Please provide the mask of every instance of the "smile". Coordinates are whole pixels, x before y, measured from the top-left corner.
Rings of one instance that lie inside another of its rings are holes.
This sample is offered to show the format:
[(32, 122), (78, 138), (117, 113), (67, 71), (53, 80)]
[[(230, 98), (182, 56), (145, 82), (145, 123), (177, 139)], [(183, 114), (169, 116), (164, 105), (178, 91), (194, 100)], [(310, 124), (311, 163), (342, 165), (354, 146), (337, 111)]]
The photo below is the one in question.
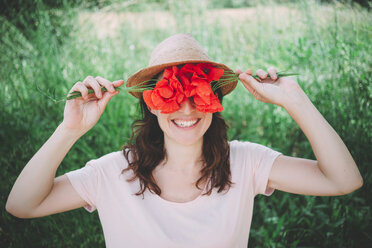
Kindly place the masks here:
[(177, 126), (182, 128), (186, 128), (195, 126), (200, 120), (201, 119), (185, 120), (176, 119), (171, 121)]

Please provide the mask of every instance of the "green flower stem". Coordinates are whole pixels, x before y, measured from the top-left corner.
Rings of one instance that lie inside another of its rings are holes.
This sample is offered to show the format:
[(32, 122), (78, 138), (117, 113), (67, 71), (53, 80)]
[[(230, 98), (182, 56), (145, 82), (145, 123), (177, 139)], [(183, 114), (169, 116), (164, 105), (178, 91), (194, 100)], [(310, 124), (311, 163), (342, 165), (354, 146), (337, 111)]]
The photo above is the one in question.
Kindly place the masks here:
[[(120, 90), (130, 92), (142, 92), (146, 90), (153, 90), (158, 80), (156, 79), (151, 79), (143, 82), (137, 85), (131, 87), (127, 87), (123, 86), (115, 87), (115, 90)], [(231, 83), (235, 82), (239, 80), (238, 74), (235, 73), (225, 72), (217, 82), (216, 81), (212, 81), (211, 83), (212, 87), (212, 91), (214, 92), (219, 88)], [(75, 91), (71, 93), (65, 98), (60, 100), (59, 101), (75, 99), (76, 98), (81, 97), (81, 93), (79, 91)], [(277, 72), (277, 78), (291, 76), (298, 75), (297, 73), (283, 72)], [(88, 94), (90, 94), (94, 93), (94, 89), (88, 89)], [(261, 81), (261, 79), (256, 75), (252, 75), (256, 80)], [(106, 93), (107, 89), (103, 87), (102, 86), (101, 91)], [(267, 75), (267, 78), (270, 78), (270, 75)], [(152, 82), (151, 84), (147, 84), (147, 83)]]
[[(212, 87), (212, 91), (214, 92), (219, 88), (224, 86), (228, 84), (239, 80), (239, 74), (227, 72), (228, 73), (224, 73), (223, 76), (221, 76), (220, 80), (215, 83), (214, 82), (216, 81), (212, 81), (211, 84), (214, 83), (214, 84)], [(285, 77), (289, 76), (300, 75), (297, 73), (285, 72), (283, 71), (281, 72), (277, 72), (277, 78)], [(261, 81), (261, 79), (256, 75), (252, 75), (252, 77), (259, 81)], [(270, 75), (267, 75), (267, 78), (270, 78)]]
[[(277, 78), (292, 76), (299, 75), (298, 73), (293, 73), (287, 72), (289, 73), (283, 72), (277, 72)], [(262, 80), (258, 77), (260, 76), (254, 75), (251, 76), (260, 81)], [(267, 78), (271, 78), (269, 74), (268, 73)]]
[[(154, 80), (147, 80), (137, 85), (130, 87), (126, 87), (123, 85), (118, 87), (114, 87), (116, 91), (117, 90), (120, 90), (130, 92), (142, 92), (146, 90), (151, 90), (155, 87), (155, 83), (149, 84), (145, 84), (149, 82), (156, 81)], [(69, 100), (77, 98), (82, 96), (80, 92), (78, 91), (72, 91), (65, 99), (65, 100)], [(92, 89), (88, 89), (88, 95), (94, 93), (94, 90)], [(102, 87), (101, 86), (101, 91), (104, 92), (108, 91), (107, 90), (106, 88)]]

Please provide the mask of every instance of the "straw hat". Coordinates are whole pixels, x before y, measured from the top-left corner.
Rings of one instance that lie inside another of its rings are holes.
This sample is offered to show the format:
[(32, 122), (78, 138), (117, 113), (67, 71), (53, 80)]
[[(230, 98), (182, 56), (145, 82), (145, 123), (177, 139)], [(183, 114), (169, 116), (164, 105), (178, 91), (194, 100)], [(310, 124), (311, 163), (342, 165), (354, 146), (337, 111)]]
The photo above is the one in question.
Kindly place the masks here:
[[(148, 67), (142, 69), (130, 76), (126, 83), (127, 88), (128, 87), (134, 86), (140, 83), (151, 79), (166, 68), (171, 66), (189, 63), (208, 63), (214, 65), (214, 66), (235, 73), (230, 68), (223, 64), (213, 62), (208, 56), (199, 43), (189, 34), (176, 34), (162, 41), (153, 51), (150, 58)], [(236, 87), (237, 81), (235, 81), (220, 88), (223, 96), (229, 93)], [(134, 96), (138, 98), (142, 95), (140, 92), (129, 92)]]

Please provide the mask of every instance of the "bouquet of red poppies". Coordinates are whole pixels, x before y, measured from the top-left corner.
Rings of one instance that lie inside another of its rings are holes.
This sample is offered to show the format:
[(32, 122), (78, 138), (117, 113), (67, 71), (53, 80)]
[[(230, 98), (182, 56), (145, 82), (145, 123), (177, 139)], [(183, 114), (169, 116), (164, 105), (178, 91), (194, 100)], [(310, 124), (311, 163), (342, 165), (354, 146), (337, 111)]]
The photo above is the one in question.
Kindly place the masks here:
[[(217, 112), (221, 112), (223, 108), (216, 94), (217, 89), (231, 83), (238, 81), (238, 74), (219, 68), (207, 63), (187, 63), (180, 66), (172, 66), (165, 69), (161, 79), (151, 79), (131, 87), (122, 86), (115, 89), (122, 89), (129, 92), (142, 92), (144, 100), (148, 107), (155, 110), (161, 110), (161, 113), (171, 113), (180, 109), (180, 105), (189, 98), (192, 98), (197, 110), (204, 113), (208, 112), (212, 113)], [(65, 100), (73, 99), (81, 96), (80, 92), (74, 90)], [(286, 76), (299, 75), (294, 73), (277, 72), (278, 78)], [(94, 89), (89, 89), (88, 94), (93, 93)], [(260, 80), (258, 76), (254, 75), (252, 76), (258, 80)], [(107, 91), (107, 89), (102, 87), (102, 91)]]
[(171, 113), (177, 111), (180, 107), (181, 104), (189, 98), (192, 97), (198, 111), (206, 113), (207, 112), (221, 112), (223, 108), (218, 98), (212, 90), (211, 84), (218, 82), (218, 81), (224, 74), (224, 69), (216, 68), (211, 65), (206, 63), (192, 64), (184, 64), (180, 69), (176, 66), (174, 66), (164, 69), (163, 78), (158, 81), (153, 90), (147, 90), (143, 91), (143, 98), (147, 105), (152, 109), (161, 110), (161, 113)]

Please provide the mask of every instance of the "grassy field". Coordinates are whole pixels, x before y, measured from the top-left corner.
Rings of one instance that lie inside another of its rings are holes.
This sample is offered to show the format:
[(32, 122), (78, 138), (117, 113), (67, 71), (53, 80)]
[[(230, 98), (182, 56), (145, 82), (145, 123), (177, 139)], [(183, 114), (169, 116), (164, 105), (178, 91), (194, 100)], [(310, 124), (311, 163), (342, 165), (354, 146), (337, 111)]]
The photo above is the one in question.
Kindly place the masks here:
[[(364, 187), (351, 194), (337, 197), (318, 197), (295, 195), (277, 191), (271, 197), (257, 196), (249, 243), (251, 247), (367, 247), (372, 243), (371, 190), (372, 176), (370, 167), (372, 131), (371, 127), (372, 69), (372, 14), (361, 7), (338, 4), (320, 5), (314, 1), (300, 1), (296, 3), (255, 5), (244, 8), (227, 9), (215, 8), (216, 1), (164, 1), (143, 4), (140, 0), (101, 6), (61, 6), (57, 8), (50, 8), (38, 2), (36, 10), (25, 16), (21, 14), (10, 20), (0, 15), (1, 42), (0, 47), (1, 111), (0, 115), (1, 165), (1, 186), (0, 247), (104, 247), (104, 239), (97, 213), (89, 214), (81, 209), (38, 219), (26, 220), (17, 219), (5, 212), (5, 202), (15, 180), (27, 162), (53, 132), (63, 118), (64, 102), (56, 103), (38, 91), (62, 98), (74, 83), (82, 80), (88, 75), (105, 77), (110, 80), (126, 79), (133, 73), (146, 66), (152, 49), (164, 38), (176, 33), (184, 32), (191, 33), (206, 49), (210, 57), (233, 68), (256, 69), (270, 66), (299, 73), (297, 80), (318, 109), (339, 134), (351, 152), (364, 178)], [(283, 109), (256, 100), (239, 84), (235, 91), (225, 98), (223, 114), (230, 126), (229, 138), (249, 141), (266, 145), (287, 155), (314, 159), (311, 147), (301, 130)], [(127, 93), (122, 92), (110, 102), (98, 124), (75, 144), (58, 169), (57, 175), (82, 167), (89, 160), (119, 149), (130, 135), (130, 125), (137, 115), (136, 100)]]

